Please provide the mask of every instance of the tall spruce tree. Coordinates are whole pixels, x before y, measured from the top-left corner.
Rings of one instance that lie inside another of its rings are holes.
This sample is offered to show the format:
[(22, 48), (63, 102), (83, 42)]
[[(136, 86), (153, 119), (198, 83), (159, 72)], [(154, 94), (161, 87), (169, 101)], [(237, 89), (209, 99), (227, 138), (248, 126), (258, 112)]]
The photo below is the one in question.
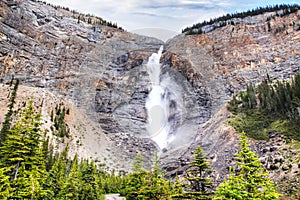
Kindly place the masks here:
[(11, 120), (12, 120), (11, 118), (13, 114), (13, 108), (15, 103), (15, 99), (17, 94), (18, 84), (19, 86), (19, 80), (16, 80), (12, 93), (10, 95), (10, 99), (8, 107), (8, 110), (5, 116), (4, 120), (2, 124), (2, 128), (0, 132), (0, 146), (2, 146), (2, 144), (5, 140), (9, 130), (10, 130)]
[(68, 150), (68, 146), (58, 155), (57, 155), (54, 163), (50, 171), (48, 171), (44, 187), (48, 189), (50, 191), (45, 198), (45, 199), (50, 200), (54, 199), (58, 199), (59, 195), (60, 194), (64, 184), (66, 182), (67, 172), (67, 166), (68, 160), (67, 156)]
[(140, 200), (149, 199), (155, 199), (166, 200), (171, 199), (171, 192), (172, 188), (169, 181), (164, 178), (162, 173), (159, 167), (159, 161), (157, 153), (154, 162), (154, 164), (151, 171), (145, 170), (142, 164), (142, 157), (140, 153), (136, 156), (136, 160), (133, 166), (133, 173), (129, 174), (127, 178), (126, 187), (124, 191), (124, 195), (125, 195), (127, 199), (142, 199)]
[(80, 198), (80, 194), (82, 185), (81, 180), (81, 171), (79, 170), (79, 166), (78, 155), (76, 154), (72, 162), (72, 164), (70, 172), (61, 190), (59, 195), (60, 199), (67, 200), (79, 200)]
[(163, 176), (164, 174), (159, 167), (160, 161), (158, 157), (158, 154), (156, 152), (154, 163), (151, 172), (146, 175), (144, 181), (145, 179), (145, 183), (141, 188), (138, 193), (138, 199), (142, 199), (165, 200), (171, 199), (171, 192), (172, 188), (169, 181), (164, 178)]
[(10, 185), (12, 189), (10, 194), (13, 199), (35, 199), (42, 198), (48, 192), (42, 188), (46, 173), (45, 166), (45, 161), (42, 154), (41, 143), (40, 115), (35, 113), (32, 101), (30, 101), (29, 104), (22, 113), (20, 118), (13, 127), (9, 130), (5, 140), (0, 148), (0, 168), (4, 173), (4, 175), (9, 176)]
[(100, 199), (100, 194), (101, 196), (99, 185), (99, 179), (97, 169), (95, 164), (92, 160), (89, 164), (89, 160), (85, 160), (80, 163), (80, 170), (82, 175), (81, 178), (81, 184), (82, 182), (81, 190), (80, 199)]
[(209, 176), (214, 171), (210, 168), (210, 164), (207, 160), (207, 158), (204, 154), (203, 150), (200, 146), (195, 149), (193, 159), (187, 171), (187, 175), (186, 179), (189, 183), (186, 187), (186, 192), (185, 190), (184, 196), (185, 198), (196, 199), (211, 199), (212, 197), (212, 182)]
[(239, 152), (235, 155), (236, 161), (237, 169), (231, 169), (229, 179), (220, 184), (216, 191), (214, 199), (219, 200), (227, 199), (244, 200), (256, 199), (273, 200), (278, 199), (279, 195), (276, 191), (273, 183), (267, 176), (268, 174), (262, 165), (258, 158), (257, 154), (251, 151), (244, 132), (241, 135), (240, 144), (240, 148)]
[(172, 193), (171, 195), (171, 199), (182, 199), (182, 198), (184, 195), (183, 185), (180, 181), (178, 176), (177, 174), (173, 183), (171, 193)]
[(143, 158), (140, 152), (137, 155), (137, 156), (133, 165), (133, 172), (128, 175), (127, 178), (126, 186), (124, 190), (124, 194), (122, 195), (126, 195), (126, 198), (129, 199), (137, 199), (142, 187), (145, 185), (145, 177), (150, 173), (145, 169), (144, 168), (142, 163), (143, 159)]

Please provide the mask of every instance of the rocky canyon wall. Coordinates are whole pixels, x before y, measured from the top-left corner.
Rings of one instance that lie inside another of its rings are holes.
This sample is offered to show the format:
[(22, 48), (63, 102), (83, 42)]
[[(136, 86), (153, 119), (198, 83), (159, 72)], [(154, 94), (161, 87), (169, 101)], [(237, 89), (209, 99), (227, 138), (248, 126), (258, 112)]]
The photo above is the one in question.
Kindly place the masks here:
[[(201, 35), (179, 35), (164, 43), (158, 39), (132, 34), (125, 31), (105, 26), (88, 24), (72, 17), (72, 12), (37, 2), (17, 0), (13, 5), (5, 1), (0, 1), (0, 77), (3, 84), (8, 84), (13, 77), (19, 79), (24, 90), (22, 95), (34, 88), (39, 93), (45, 92), (58, 97), (69, 103), (72, 110), (69, 121), (74, 147), (72, 152), (78, 152), (80, 156), (94, 158), (106, 163), (109, 167), (127, 171), (131, 169), (131, 164), (138, 151), (142, 152), (149, 167), (155, 151), (159, 151), (158, 147), (149, 137), (146, 129), (147, 123), (146, 100), (151, 88), (147, 66), (148, 58), (163, 45), (164, 49), (160, 60), (161, 66), (161, 78), (167, 77), (182, 90), (182, 99), (185, 111), (177, 120), (177, 139), (164, 151), (160, 154), (164, 166), (170, 176), (186, 167), (193, 151), (197, 145), (202, 145), (219, 174), (232, 162), (232, 153), (236, 152), (236, 136), (233, 129), (223, 124), (230, 114), (225, 107), (227, 101), (236, 93), (244, 89), (248, 83), (257, 84), (269, 74), (271, 79), (285, 79), (299, 72), (300, 48), (300, 12), (281, 17), (275, 17), (268, 21), (264, 15), (255, 17), (255, 23), (229, 25)], [(52, 98), (45, 98), (54, 105), (60, 102)], [(77, 140), (81, 145), (76, 145)]]

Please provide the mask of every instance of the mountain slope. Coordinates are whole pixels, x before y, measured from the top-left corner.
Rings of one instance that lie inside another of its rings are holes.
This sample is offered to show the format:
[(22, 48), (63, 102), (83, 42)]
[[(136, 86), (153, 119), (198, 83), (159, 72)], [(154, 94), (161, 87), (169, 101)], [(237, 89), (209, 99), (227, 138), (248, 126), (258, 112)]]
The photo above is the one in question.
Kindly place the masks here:
[[(133, 57), (135, 56), (134, 51), (138, 50), (148, 55), (160, 47), (163, 42), (157, 39), (135, 35), (112, 27), (97, 25), (93, 25), (77, 20), (72, 17), (73, 13), (64, 9), (58, 9), (40, 2), (28, 1), (0, 1), (0, 31), (1, 39), (0, 66), (1, 82), (8, 83), (13, 77), (20, 80), (21, 85), (40, 88), (41, 91), (50, 91), (55, 96), (59, 96), (79, 110), (73, 114), (75, 122), (79, 120), (83, 127), (89, 127), (77, 130), (77, 124), (70, 124), (72, 130), (77, 134), (83, 135), (88, 134), (92, 134), (91, 139), (83, 143), (82, 147), (91, 148), (90, 143), (98, 137), (105, 137), (102, 128), (99, 127), (99, 116), (103, 122), (100, 126), (105, 126), (110, 119), (110, 114), (97, 112), (95, 99), (97, 94), (97, 87), (101, 87), (102, 83), (108, 84), (113, 78), (113, 73), (109, 72), (114, 62), (121, 56), (133, 51)], [(128, 155), (123, 156), (124, 149), (117, 150), (116, 144), (119, 140), (114, 139), (116, 135), (110, 134), (113, 144), (113, 150), (121, 152), (105, 159), (107, 160), (114, 159), (117, 161), (121, 157), (127, 158)], [(93, 157), (104, 161), (104, 158), (96, 147), (95, 153), (88, 154), (79, 152), (80, 155), (86, 157)], [(137, 151), (127, 150), (124, 154), (128, 153), (130, 157), (129, 160), (135, 157)], [(61, 102), (54, 99), (50, 101), (53, 107)], [(77, 112), (83, 113), (85, 117), (81, 117)], [(126, 171), (131, 166), (125, 166)], [(108, 147), (105, 151), (111, 151)], [(95, 127), (90, 125), (96, 123)], [(118, 130), (113, 132), (118, 134)], [(116, 162), (111, 162), (113, 166)]]
[[(300, 56), (299, 48), (300, 46), (300, 33), (299, 29), (300, 19), (300, 10), (296, 12), (282, 17), (276, 16), (270, 19), (268, 13), (247, 18), (248, 22), (247, 24), (228, 25), (214, 30), (205, 34), (191, 35), (180, 35), (170, 40), (166, 45), (166, 49), (176, 54), (181, 59), (186, 59), (191, 63), (190, 67), (193, 71), (198, 73), (202, 84), (210, 96), (212, 108), (211, 118), (206, 122), (198, 127), (198, 135), (188, 151), (181, 158), (182, 162), (178, 162), (177, 166), (182, 166), (191, 156), (189, 152), (198, 145), (203, 146), (207, 153), (211, 158), (214, 168), (221, 174), (226, 171), (226, 167), (232, 163), (232, 154), (236, 152), (236, 135), (234, 130), (225, 124), (230, 114), (225, 107), (228, 100), (235, 94), (246, 89), (246, 84), (258, 84), (269, 75), (271, 80), (284, 80), (288, 79), (293, 75), (300, 72), (299, 64)], [(253, 141), (253, 148), (263, 157), (267, 156), (270, 152), (264, 152), (260, 142)], [(266, 148), (277, 144), (278, 141), (286, 141), (280, 137), (267, 143), (263, 142)], [(276, 180), (276, 174), (281, 173), (280, 170), (271, 174)], [(276, 151), (270, 154), (273, 156), (280, 151)]]
[[(246, 18), (249, 23), (223, 26), (205, 34), (193, 35), (179, 35), (165, 43), (156, 39), (132, 34), (115, 28), (99, 25), (92, 25), (74, 18), (72, 12), (33, 1), (1, 1), (0, 6), (0, 76), (3, 83), (1, 90), (6, 91), (13, 76), (21, 81), (21, 88), (18, 95), (20, 103), (31, 96), (45, 104), (44, 120), (49, 121), (49, 113), (62, 102), (70, 108), (70, 113), (65, 120), (69, 126), (71, 138), (63, 138), (71, 143), (71, 152), (78, 152), (81, 157), (91, 157), (106, 163), (109, 167), (127, 171), (131, 169), (131, 163), (138, 151), (142, 152), (149, 166), (157, 147), (147, 134), (147, 113), (145, 107), (145, 102), (151, 88), (146, 64), (150, 55), (158, 50), (162, 44), (165, 49), (161, 58), (162, 76), (169, 76), (181, 89), (186, 112), (174, 123), (181, 127), (176, 140), (160, 156), (169, 176), (182, 172), (189, 162), (193, 151), (200, 144), (209, 156), (216, 171), (214, 179), (222, 181), (227, 168), (232, 162), (232, 154), (237, 151), (237, 135), (232, 127), (226, 125), (226, 120), (230, 114), (226, 108), (226, 103), (233, 95), (244, 89), (248, 83), (258, 84), (268, 73), (271, 79), (286, 79), (299, 72), (300, 46), (300, 11), (283, 16), (276, 16), (270, 19), (268, 13)], [(253, 147), (260, 153), (260, 149), (254, 140)], [(50, 126), (46, 127), (51, 135)], [(3, 109), (1, 115), (5, 113)]]

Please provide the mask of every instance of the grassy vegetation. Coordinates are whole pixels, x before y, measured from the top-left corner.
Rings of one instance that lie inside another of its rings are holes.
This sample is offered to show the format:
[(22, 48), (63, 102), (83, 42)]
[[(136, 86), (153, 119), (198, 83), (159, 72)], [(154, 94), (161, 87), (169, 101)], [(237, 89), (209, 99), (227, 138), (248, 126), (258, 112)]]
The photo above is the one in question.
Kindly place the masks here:
[(249, 137), (259, 140), (268, 139), (269, 137), (268, 132), (268, 128), (272, 121), (271, 119), (257, 113), (249, 114), (241, 113), (239, 114), (233, 115), (229, 120), (229, 124), (232, 126), (239, 132), (245, 131)]
[[(232, 113), (232, 115), (227, 122), (236, 129), (236, 131), (241, 132), (245, 131), (249, 137), (259, 140), (267, 140), (275, 134), (284, 136), (285, 140), (293, 151), (293, 152), (285, 156), (286, 165), (290, 166), (288, 171), (285, 172), (286, 174), (290, 172), (292, 166), (300, 168), (300, 157), (298, 153), (300, 148), (300, 115), (299, 111), (300, 105), (300, 75), (298, 74), (290, 80), (286, 81), (271, 81), (269, 78), (256, 86), (248, 85), (246, 90), (234, 96), (234, 97), (228, 104), (228, 108)], [(292, 175), (288, 175), (276, 182), (276, 188), (282, 195), (280, 199), (290, 200), (291, 199), (300, 199), (300, 189), (299, 178), (300, 174), (298, 170), (294, 169)]]
[(245, 131), (247, 134), (247, 136), (258, 140), (264, 140), (269, 139), (270, 135), (274, 133), (287, 136), (289, 138), (293, 139), (300, 140), (300, 134), (299, 125), (297, 122), (285, 119), (281, 119), (281, 116), (271, 115), (265, 115), (258, 112), (253, 113), (239, 113), (234, 115), (229, 119), (228, 123), (232, 126), (239, 132)]
[(288, 138), (295, 139), (300, 141), (300, 114), (298, 110), (300, 106), (300, 76), (298, 73), (294, 78), (289, 81), (283, 82), (273, 82), (269, 80), (265, 80), (259, 85), (255, 87), (249, 85), (246, 90), (235, 96), (232, 101), (229, 101), (228, 108), (233, 114), (228, 123), (232, 126), (239, 132), (245, 131), (249, 137), (260, 140), (267, 139), (274, 133), (284, 135)]

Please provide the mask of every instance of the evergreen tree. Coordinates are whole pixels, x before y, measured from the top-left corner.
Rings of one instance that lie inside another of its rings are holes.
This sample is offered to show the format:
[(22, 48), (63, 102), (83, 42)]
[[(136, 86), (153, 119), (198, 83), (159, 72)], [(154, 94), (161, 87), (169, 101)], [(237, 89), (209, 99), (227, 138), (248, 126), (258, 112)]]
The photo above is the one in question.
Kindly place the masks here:
[(0, 199), (7, 200), (10, 196), (11, 191), (12, 193), (12, 187), (11, 189), (9, 178), (10, 178), (7, 174), (7, 172), (11, 169), (7, 168), (0, 168)]
[(2, 128), (0, 132), (0, 147), (2, 144), (5, 140), (9, 130), (10, 130), (10, 124), (12, 119), (11, 118), (13, 114), (13, 109), (15, 102), (15, 100), (19, 83), (19, 80), (16, 80), (16, 82), (14, 86), (13, 90), (11, 94), (10, 101), (8, 107), (8, 112), (6, 113), (4, 121), (3, 120)]
[(54, 150), (52, 143), (51, 145), (50, 142), (49, 137), (46, 138), (48, 139), (43, 140), (42, 147), (42, 154), (43, 152), (44, 159), (46, 163), (46, 170), (49, 171), (52, 167), (55, 161), (54, 153), (53, 149)]
[(95, 164), (93, 161), (89, 163), (88, 160), (84, 160), (84, 161), (80, 163), (80, 172), (82, 176), (81, 177), (81, 181), (82, 187), (81, 185), (80, 199), (100, 199), (100, 194), (101, 196), (99, 185), (98, 186), (99, 180), (97, 176), (97, 169)]
[(99, 174), (100, 178), (102, 179), (101, 182), (103, 193), (121, 193), (123, 194), (127, 186), (127, 183), (128, 179), (120, 175), (116, 175), (114, 171), (113, 170), (110, 174), (103, 172), (100, 171)]
[(133, 169), (132, 167), (133, 172), (140, 172), (145, 171), (144, 167), (143, 166), (143, 157), (141, 153), (142, 152), (138, 152), (137, 157), (136, 155), (135, 161), (133, 165)]
[(229, 179), (220, 184), (216, 191), (215, 200), (219, 199), (221, 200), (226, 199), (247, 200), (258, 199), (271, 200), (278, 199), (279, 195), (276, 191), (273, 182), (267, 178), (268, 173), (266, 172), (258, 158), (257, 154), (251, 151), (246, 139), (244, 131), (241, 135), (240, 144), (240, 148), (239, 152), (235, 155), (237, 168), (237, 170), (231, 169)]
[(128, 175), (125, 189), (124, 194), (127, 199), (159, 199), (164, 200), (171, 199), (171, 190), (172, 188), (169, 182), (164, 178), (162, 173), (159, 167), (159, 161), (157, 153), (155, 159), (151, 172), (145, 170), (142, 164), (142, 157), (140, 153), (136, 156), (136, 160), (133, 166), (134, 171)]
[(297, 98), (299, 104), (300, 102), (299, 103), (300, 97), (300, 74), (299, 74), (295, 75), (295, 76), (293, 80), (292, 85), (293, 89), (294, 87), (293, 92), (294, 99), (295, 98)]
[(9, 176), (10, 185), (13, 189), (10, 194), (12, 198), (34, 199), (43, 197), (47, 191), (42, 188), (46, 173), (45, 166), (45, 161), (42, 153), (41, 144), (40, 115), (35, 113), (31, 100), (29, 104), (25, 109), (20, 118), (8, 133), (5, 140), (0, 148), (0, 169), (4, 171), (6, 176)]
[(247, 95), (246, 104), (247, 102), (247, 106), (250, 110), (251, 109), (255, 108), (257, 104), (256, 101), (255, 93), (254, 88), (252, 84), (251, 84), (247, 86), (247, 90), (246, 91)]
[(204, 154), (203, 150), (200, 146), (195, 149), (193, 159), (187, 171), (187, 176), (186, 180), (190, 183), (187, 186), (187, 190), (184, 195), (186, 197), (193, 199), (211, 199), (212, 191), (212, 182), (210, 178), (209, 179), (209, 175), (213, 172), (210, 167), (210, 163), (207, 161), (207, 157)]
[(67, 158), (68, 146), (63, 150), (65, 151), (61, 152), (57, 157), (56, 155), (56, 159), (52, 167), (48, 173), (47, 172), (47, 177), (45, 183), (45, 187), (50, 191), (45, 198), (46, 199), (50, 200), (55, 199), (57, 199), (63, 187), (63, 185), (66, 181), (67, 171), (67, 166), (68, 160)]
[(27, 167), (25, 163), (26, 162), (22, 162), (20, 167), (19, 168), (18, 173), (18, 177), (12, 181), (12, 186), (13, 184), (14, 188), (12, 195), (12, 198), (17, 199), (43, 199), (47, 195), (48, 191), (43, 188), (43, 183), (44, 177), (46, 173), (47, 172), (41, 173), (40, 169), (36, 166), (32, 166), (30, 170), (26, 169)]
[(169, 182), (164, 178), (159, 166), (160, 162), (157, 152), (155, 156), (154, 164), (152, 167), (152, 171), (145, 176), (145, 183), (138, 192), (138, 198), (136, 199), (149, 199), (153, 200), (157, 199), (158, 200), (163, 199), (167, 200), (168, 199), (172, 199), (170, 198), (171, 194), (171, 189), (172, 189)]
[(172, 192), (171, 190), (172, 196), (171, 194), (171, 199), (181, 199), (184, 195), (183, 185), (182, 184), (179, 179), (178, 175), (176, 175), (174, 182), (172, 186)]
[(133, 165), (133, 172), (128, 175), (127, 178), (126, 186), (124, 190), (124, 194), (122, 195), (126, 195), (126, 198), (129, 199), (137, 199), (139, 194), (140, 191), (141, 193), (141, 188), (145, 185), (145, 181), (146, 177), (149, 173), (148, 171), (144, 169), (143, 164), (142, 165), (143, 158), (140, 152), (139, 152), (137, 156)]
[(68, 177), (67, 178), (65, 183), (64, 183), (59, 195), (60, 199), (67, 200), (79, 200), (80, 198), (79, 194), (80, 195), (82, 183), (81, 182), (81, 174), (79, 169), (78, 156), (77, 154), (76, 154), (72, 162), (72, 164), (70, 172)]

